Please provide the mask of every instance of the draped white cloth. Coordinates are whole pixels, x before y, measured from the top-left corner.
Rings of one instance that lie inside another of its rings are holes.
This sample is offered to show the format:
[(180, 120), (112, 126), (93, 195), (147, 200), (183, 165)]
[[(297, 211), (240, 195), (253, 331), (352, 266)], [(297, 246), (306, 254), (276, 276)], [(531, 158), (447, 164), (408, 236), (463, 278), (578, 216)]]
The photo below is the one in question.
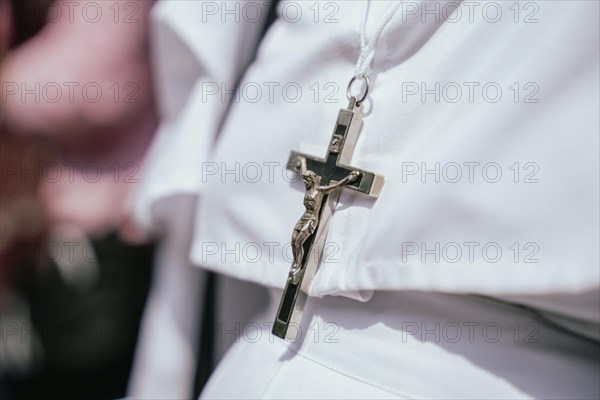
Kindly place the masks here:
[[(384, 31), (377, 45), (371, 73), (372, 90), (365, 106), (364, 124), (352, 160), (352, 166), (385, 175), (385, 188), (376, 201), (345, 190), (332, 220), (325, 251), (312, 287), (314, 319), (322, 310), (338, 310), (340, 320), (366, 321), (362, 329), (341, 329), (349, 343), (365, 343), (370, 334), (380, 344), (364, 354), (365, 360), (396, 345), (385, 362), (368, 368), (394, 368), (406, 375), (422, 346), (401, 363), (403, 344), (393, 344), (402, 330), (403, 313), (393, 314), (395, 298), (376, 294), (381, 290), (433, 293), (430, 302), (447, 311), (447, 303), (466, 308), (474, 301), (473, 315), (457, 315), (454, 321), (480, 320), (497, 309), (461, 295), (478, 294), (528, 305), (546, 313), (542, 325), (549, 330), (550, 321), (598, 341), (599, 233), (599, 98), (598, 2), (581, 1), (464, 3), (444, 2), (405, 2)], [(163, 122), (147, 162), (145, 176), (134, 207), (140, 225), (152, 226), (150, 207), (158, 199), (177, 193), (196, 193), (200, 198), (191, 255), (194, 265), (278, 289), (284, 285), (291, 261), (289, 240), (293, 226), (303, 211), (303, 186), (284, 169), (291, 149), (318, 156), (325, 154), (338, 110), (346, 105), (345, 90), (359, 54), (360, 2), (280, 2), (279, 17), (261, 41), (257, 57), (245, 71), (266, 16), (265, 3), (161, 1), (153, 11), (153, 38), (158, 90)], [(513, 341), (492, 348), (488, 341), (475, 347), (498, 363), (490, 369), (460, 362), (456, 368), (473, 372), (434, 382), (431, 392), (413, 384), (435, 370), (436, 360), (450, 368), (450, 357), (442, 348), (409, 380), (397, 380), (395, 386), (372, 378), (358, 359), (345, 360), (325, 351), (320, 364), (334, 370), (347, 365), (355, 378), (396, 395), (444, 397), (470, 394), (516, 397), (556, 393), (523, 388), (500, 372), (501, 354), (521, 355), (532, 363), (513, 361), (516, 375), (533, 377), (530, 386), (539, 388), (557, 378), (551, 365), (570, 365), (570, 373), (561, 373), (562, 386), (580, 397), (599, 393), (587, 374), (598, 372), (598, 365), (576, 352), (586, 348), (584, 340), (571, 336), (574, 352), (562, 352), (557, 337), (549, 333), (543, 350), (549, 355), (543, 362), (535, 350), (518, 352)], [(244, 394), (242, 385), (236, 385), (236, 365), (244, 354), (252, 360), (276, 344), (240, 342), (234, 362), (227, 362), (208, 389), (213, 397), (226, 387), (230, 396)], [(389, 2), (371, 2), (366, 35), (373, 31)], [(389, 337), (379, 331), (372, 299), (384, 296), (381, 318), (395, 330)], [(485, 371), (512, 388), (495, 392), (488, 384), (472, 382)], [(417, 311), (423, 295), (400, 295), (396, 299), (412, 299)], [(343, 313), (330, 294), (368, 303), (344, 300)], [(286, 394), (284, 384), (272, 396)], [(425, 312), (422, 321), (437, 321)], [(231, 93), (240, 78), (237, 96)], [(352, 351), (340, 344), (339, 352)], [(323, 379), (312, 390), (325, 386)]]

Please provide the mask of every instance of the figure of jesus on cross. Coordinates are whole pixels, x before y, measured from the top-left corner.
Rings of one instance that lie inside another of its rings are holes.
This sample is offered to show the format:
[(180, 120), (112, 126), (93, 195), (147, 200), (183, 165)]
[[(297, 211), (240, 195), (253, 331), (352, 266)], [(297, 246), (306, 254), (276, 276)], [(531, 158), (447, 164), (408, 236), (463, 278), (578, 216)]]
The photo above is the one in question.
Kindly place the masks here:
[(339, 182), (326, 186), (320, 186), (321, 177), (311, 170), (307, 170), (306, 162), (306, 158), (300, 158), (297, 167), (301, 173), (301, 177), (306, 187), (306, 191), (303, 203), (305, 207), (305, 212), (295, 226), (291, 241), (293, 252), (293, 263), (289, 273), (292, 284), (298, 284), (304, 256), (304, 244), (315, 232), (319, 221), (322, 204), (325, 194), (328, 194), (335, 190), (355, 181), (361, 176), (361, 171), (355, 170), (351, 172)]
[(301, 317), (324, 246), (330, 221), (338, 200), (342, 187), (376, 198), (379, 194), (383, 185), (383, 177), (374, 173), (359, 169), (350, 166), (352, 154), (362, 122), (361, 108), (353, 96), (347, 108), (340, 110), (328, 148), (326, 156), (322, 158), (298, 153), (292, 150), (288, 163), (288, 169), (299, 173), (305, 185), (306, 190), (303, 201), (305, 211), (294, 227), (291, 243), (293, 252), (293, 261), (273, 327), (273, 332), (276, 336), (290, 340), (296, 340)]

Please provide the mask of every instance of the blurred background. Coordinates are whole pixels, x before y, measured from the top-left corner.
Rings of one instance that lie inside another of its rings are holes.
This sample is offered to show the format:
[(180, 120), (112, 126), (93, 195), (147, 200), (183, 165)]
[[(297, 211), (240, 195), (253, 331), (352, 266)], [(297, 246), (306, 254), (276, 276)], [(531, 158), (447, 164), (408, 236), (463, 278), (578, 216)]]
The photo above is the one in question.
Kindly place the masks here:
[[(130, 197), (142, 179), (143, 160), (159, 123), (152, 84), (148, 27), (153, 0), (100, 1), (30, 0), (0, 0), (0, 399), (27, 399), (196, 398), (219, 359), (238, 336), (219, 327), (241, 325), (268, 301), (265, 289), (203, 271), (190, 265), (184, 248), (190, 239), (196, 199), (192, 197), (169, 199), (156, 204), (156, 218), (163, 226), (151, 232), (139, 232), (130, 219)], [(237, 293), (255, 301), (234, 305), (228, 293)], [(275, 1), (268, 22), (274, 21)]]
[(0, 344), (0, 398), (117, 398), (125, 396), (142, 314), (152, 278), (154, 245), (147, 238), (135, 237), (126, 213), (126, 197), (139, 180), (139, 166), (157, 123), (150, 77), (146, 28), (151, 1), (105, 2), (73, 2), (42, 0), (0, 0), (1, 96), (0, 134), (1, 168), (0, 210), (1, 219), (0, 318), (2, 336)]

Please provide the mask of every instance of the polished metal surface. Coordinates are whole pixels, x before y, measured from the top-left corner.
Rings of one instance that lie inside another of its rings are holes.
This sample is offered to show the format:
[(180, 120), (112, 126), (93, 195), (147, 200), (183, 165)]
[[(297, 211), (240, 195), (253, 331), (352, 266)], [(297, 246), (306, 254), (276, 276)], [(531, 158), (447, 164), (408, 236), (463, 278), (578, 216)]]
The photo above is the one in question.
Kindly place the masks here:
[(322, 158), (291, 152), (287, 168), (300, 173), (306, 188), (304, 200), (305, 211), (294, 228), (291, 241), (294, 257), (273, 327), (273, 334), (289, 341), (296, 341), (303, 309), (321, 256), (331, 219), (342, 187), (357, 191), (375, 198), (379, 195), (383, 186), (383, 177), (370, 172), (350, 167), (351, 158), (362, 123), (360, 104), (355, 97), (351, 97), (348, 108), (340, 110), (326, 156)]
[(357, 82), (357, 77), (353, 77), (349, 82), (347, 89), (347, 96), (350, 101), (355, 100), (357, 107), (361, 105), (362, 103), (367, 97), (370, 90), (370, 79), (367, 74), (363, 74), (358, 77), (362, 82), (363, 87), (362, 88), (362, 94), (359, 96), (352, 96), (352, 88), (355, 82)]

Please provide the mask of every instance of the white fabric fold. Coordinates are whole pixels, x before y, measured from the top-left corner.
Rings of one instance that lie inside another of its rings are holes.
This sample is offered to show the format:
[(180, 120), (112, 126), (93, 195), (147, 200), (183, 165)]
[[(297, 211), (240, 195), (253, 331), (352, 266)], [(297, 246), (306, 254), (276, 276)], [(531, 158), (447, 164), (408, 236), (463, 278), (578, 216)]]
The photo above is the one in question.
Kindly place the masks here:
[(237, 23), (233, 18), (224, 24), (218, 17), (209, 18), (210, 5), (215, 2), (160, 1), (153, 9), (151, 31), (153, 62), (161, 125), (147, 156), (139, 188), (131, 202), (136, 222), (145, 229), (152, 230), (151, 209), (153, 203), (163, 198), (176, 194), (195, 194), (202, 190), (201, 182), (202, 166), (207, 160), (233, 96), (209, 95), (216, 90), (233, 90), (238, 79), (254, 53), (254, 49), (267, 15), (250, 23)]
[[(379, 200), (373, 201), (354, 193), (343, 192), (327, 238), (328, 246), (311, 290), (314, 296), (340, 295), (368, 301), (372, 290), (408, 290), (479, 294), (502, 297), (519, 296), (567, 296), (599, 291), (599, 197), (598, 2), (537, 2), (538, 10), (522, 9), (517, 17), (511, 3), (493, 3), (502, 8), (499, 19), (477, 7), (471, 13), (465, 4), (446, 16), (441, 12), (450, 2), (440, 2), (439, 18), (405, 7), (390, 21), (377, 44), (372, 69), (373, 88), (367, 102), (364, 123), (351, 165), (385, 175), (386, 183)], [(318, 149), (310, 155), (324, 156), (339, 108), (346, 107), (345, 91), (359, 52), (360, 5), (356, 2), (337, 2), (333, 23), (325, 23), (323, 13), (316, 19), (310, 3), (292, 2), (303, 11), (298, 21), (290, 21), (290, 1), (279, 5), (280, 16), (262, 42), (259, 53), (240, 83), (240, 98), (232, 102), (225, 123), (221, 124), (228, 105), (202, 90), (204, 82), (232, 85), (249, 44), (257, 37), (258, 25), (244, 21), (223, 24), (219, 16), (201, 24), (192, 10), (203, 2), (163, 2), (155, 13), (156, 57), (159, 66), (159, 86), (166, 117), (149, 158), (137, 212), (139, 221), (147, 222), (147, 207), (158, 197), (174, 191), (196, 191), (202, 198), (191, 255), (193, 263), (215, 271), (274, 287), (283, 287), (291, 262), (290, 240), (292, 228), (303, 212), (303, 186), (284, 171), (290, 150)], [(550, 307), (567, 315), (597, 315), (597, 304), (583, 313), (567, 305)], [(179, 84), (170, 74), (190, 69), (198, 77)], [(388, 2), (373, 2), (372, 16), (381, 15)], [(367, 34), (375, 28), (376, 17), (367, 22)]]

